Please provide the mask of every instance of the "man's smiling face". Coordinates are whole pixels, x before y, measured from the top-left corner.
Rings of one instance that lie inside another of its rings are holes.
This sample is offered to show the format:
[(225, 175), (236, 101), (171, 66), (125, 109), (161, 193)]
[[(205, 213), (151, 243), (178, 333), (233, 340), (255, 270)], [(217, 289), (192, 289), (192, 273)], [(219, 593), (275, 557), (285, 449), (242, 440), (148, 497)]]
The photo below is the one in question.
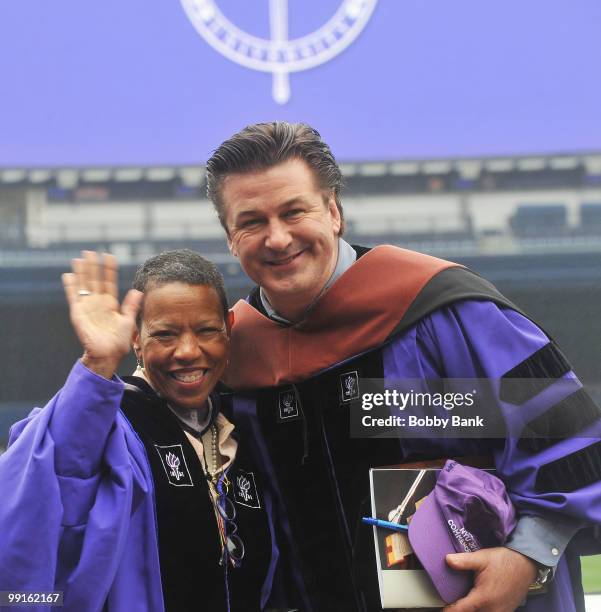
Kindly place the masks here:
[(264, 170), (230, 175), (224, 179), (221, 191), (221, 198), (223, 202), (230, 250), (238, 258), (246, 274), (264, 290), (269, 300), (280, 315), (293, 320), (300, 315), (319, 293), (333, 272), (337, 261), (338, 243), (341, 221), (333, 193), (325, 191), (320, 187), (310, 167), (302, 160), (292, 159)]

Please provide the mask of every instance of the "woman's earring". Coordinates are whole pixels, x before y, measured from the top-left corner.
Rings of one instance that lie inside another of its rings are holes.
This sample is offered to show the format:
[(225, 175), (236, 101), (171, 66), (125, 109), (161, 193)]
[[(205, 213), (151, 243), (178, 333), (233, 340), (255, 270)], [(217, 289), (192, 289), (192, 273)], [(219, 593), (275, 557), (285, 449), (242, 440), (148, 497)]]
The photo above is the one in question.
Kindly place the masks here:
[(136, 354), (137, 365), (136, 370), (134, 374), (140, 376), (144, 374), (144, 366), (142, 358), (138, 355)]

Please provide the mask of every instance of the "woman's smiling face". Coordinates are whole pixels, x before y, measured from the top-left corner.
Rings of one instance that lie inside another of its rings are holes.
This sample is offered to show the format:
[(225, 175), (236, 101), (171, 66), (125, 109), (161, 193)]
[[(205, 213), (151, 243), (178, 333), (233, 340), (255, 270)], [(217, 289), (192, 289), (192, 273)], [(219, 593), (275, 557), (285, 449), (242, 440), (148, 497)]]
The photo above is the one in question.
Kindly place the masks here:
[(229, 346), (230, 313), (228, 321), (224, 321), (223, 308), (218, 295), (213, 287), (206, 285), (190, 285), (179, 281), (152, 287), (145, 292), (140, 329), (135, 332), (133, 343), (136, 354), (142, 359), (146, 378), (157, 393), (170, 403), (184, 408), (197, 409), (202, 407), (224, 371), (227, 361)]

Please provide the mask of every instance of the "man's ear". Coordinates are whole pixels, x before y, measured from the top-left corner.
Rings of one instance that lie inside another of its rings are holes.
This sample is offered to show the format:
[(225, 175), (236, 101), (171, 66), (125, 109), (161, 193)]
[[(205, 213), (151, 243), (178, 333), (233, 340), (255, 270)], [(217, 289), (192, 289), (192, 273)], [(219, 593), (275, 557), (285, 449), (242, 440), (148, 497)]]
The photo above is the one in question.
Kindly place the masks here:
[(337, 237), (340, 233), (341, 227), (341, 219), (340, 212), (337, 206), (334, 192), (331, 191), (328, 197), (328, 209), (332, 219), (332, 224)]
[(229, 233), (229, 231), (226, 237), (228, 248), (232, 255), (237, 258), (238, 257), (238, 253), (236, 247), (233, 242)]
[(229, 335), (232, 328), (234, 324), (235, 318), (234, 312), (230, 309), (228, 312), (226, 322), (226, 328), (228, 335)]
[(232, 239), (231, 234), (227, 225), (226, 218), (225, 209), (222, 217), (220, 213), (221, 224), (225, 231), (227, 244), (229, 250), (234, 257), (238, 257), (237, 250)]

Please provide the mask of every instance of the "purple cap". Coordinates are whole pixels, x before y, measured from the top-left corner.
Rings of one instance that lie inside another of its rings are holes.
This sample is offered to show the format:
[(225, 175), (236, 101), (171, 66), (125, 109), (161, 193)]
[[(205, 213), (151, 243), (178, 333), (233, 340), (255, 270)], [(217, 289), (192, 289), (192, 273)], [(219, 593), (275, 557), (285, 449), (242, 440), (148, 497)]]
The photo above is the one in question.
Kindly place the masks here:
[(411, 545), (419, 560), (428, 573), (441, 598), (447, 603), (455, 602), (469, 592), (473, 583), (472, 572), (454, 570), (446, 564), (446, 554), (460, 552), (473, 552), (479, 549), (504, 545), (516, 524), (515, 511), (502, 481), (487, 471), (465, 466), (449, 459), (441, 471), (434, 488), (414, 514), (409, 524), (409, 538)]

